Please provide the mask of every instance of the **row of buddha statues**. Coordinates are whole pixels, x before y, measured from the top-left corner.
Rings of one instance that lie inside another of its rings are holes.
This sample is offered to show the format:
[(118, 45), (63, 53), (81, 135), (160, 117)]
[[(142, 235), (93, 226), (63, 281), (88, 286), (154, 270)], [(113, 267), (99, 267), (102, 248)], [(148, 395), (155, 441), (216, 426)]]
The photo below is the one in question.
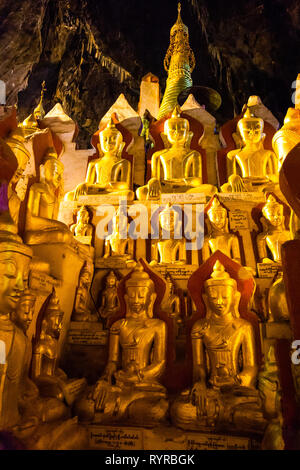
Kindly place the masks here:
[[(142, 259), (121, 282), (118, 291), (118, 302), (124, 306), (111, 316), (108, 358), (105, 370), (95, 385), (87, 386), (85, 379), (69, 379), (59, 367), (57, 345), (62, 325), (63, 313), (54, 289), (39, 313), (31, 345), (25, 334), (30, 324), (35, 300), (27, 288), (32, 251), (18, 236), (14, 225), (8, 216), (1, 228), (0, 253), (2, 282), (0, 293), (0, 338), (6, 354), (6, 361), (1, 366), (0, 396), (1, 400), (1, 428), (11, 432), (30, 448), (75, 448), (87, 446), (85, 424), (91, 422), (106, 424), (123, 423), (150, 425), (165, 422), (169, 416), (174, 425), (184, 429), (201, 430), (237, 430), (261, 435), (267, 428), (269, 414), (273, 420), (280, 415), (278, 408), (265, 405), (266, 398), (278, 391), (272, 385), (273, 377), (260, 368), (256, 324), (245, 319), (245, 312), (241, 311), (241, 289), (237, 284), (247, 281), (254, 288), (253, 278), (241, 274), (241, 267), (236, 263), (230, 267), (231, 260), (219, 251), (205, 263), (211, 272), (195, 291), (202, 292), (204, 315), (196, 317), (190, 332), (192, 351), (191, 363), (193, 371), (193, 385), (175, 396), (168, 398), (167, 388), (162, 382), (167, 369), (172, 367), (170, 344), (167, 339), (172, 327), (160, 308), (162, 299), (157, 275)], [(67, 383), (79, 381), (81, 392), (73, 402), (67, 393)], [(274, 435), (274, 425), (265, 440), (282, 447), (279, 428)], [(224, 264), (229, 266), (232, 276), (225, 270)]]

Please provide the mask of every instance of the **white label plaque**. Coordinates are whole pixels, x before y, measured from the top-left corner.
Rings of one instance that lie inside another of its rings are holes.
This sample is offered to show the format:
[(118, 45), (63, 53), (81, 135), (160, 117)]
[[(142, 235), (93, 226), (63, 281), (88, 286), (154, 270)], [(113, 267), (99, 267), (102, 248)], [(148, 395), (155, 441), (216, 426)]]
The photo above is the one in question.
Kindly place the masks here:
[(139, 429), (127, 427), (122, 427), (102, 426), (93, 425), (89, 426), (90, 438), (90, 447), (94, 449), (111, 450), (143, 450), (143, 431)]
[(108, 330), (103, 330), (101, 324), (93, 322), (71, 322), (70, 327), (68, 334), (68, 344), (87, 345), (106, 345), (108, 340)]
[(249, 228), (249, 220), (247, 211), (244, 211), (239, 209), (235, 209), (231, 211), (230, 210), (229, 215), (230, 229), (234, 231), (243, 230), (248, 230)]
[(205, 194), (201, 193), (164, 193), (162, 194), (161, 195), (161, 203), (166, 204), (164, 203), (169, 203), (169, 202), (173, 204), (176, 203), (180, 204), (189, 203), (202, 203), (202, 204), (206, 202), (206, 198)]
[(276, 263), (257, 263), (258, 277), (261, 278), (273, 278), (277, 273), (280, 268), (281, 270), (281, 265), (280, 265)]
[(201, 434), (196, 433), (194, 434), (190, 434), (186, 436), (187, 450), (249, 450), (251, 442), (249, 438), (230, 436), (207, 434), (205, 433)]

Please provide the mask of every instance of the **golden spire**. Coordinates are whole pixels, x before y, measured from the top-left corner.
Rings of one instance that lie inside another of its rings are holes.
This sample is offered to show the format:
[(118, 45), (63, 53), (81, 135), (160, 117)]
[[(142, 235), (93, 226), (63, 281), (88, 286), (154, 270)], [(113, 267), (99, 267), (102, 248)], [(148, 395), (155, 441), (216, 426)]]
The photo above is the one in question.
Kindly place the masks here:
[(41, 87), (41, 91), (40, 100), (38, 104), (32, 113), (24, 120), (20, 126), (24, 128), (29, 132), (35, 132), (37, 128), (38, 129), (39, 129), (38, 120), (42, 120), (45, 116), (45, 112), (43, 108), (43, 102), (44, 92), (46, 91), (45, 82), (46, 81), (43, 81)]
[(177, 97), (183, 90), (192, 86), (192, 81), (191, 74), (195, 66), (195, 58), (189, 44), (189, 39), (188, 28), (183, 22), (181, 16), (181, 5), (179, 2), (178, 7), (178, 16), (176, 21), (170, 31), (170, 44), (164, 60), (164, 69), (168, 72), (168, 76), (166, 88), (157, 119), (161, 119), (165, 115), (172, 112), (177, 103)]
[(235, 279), (231, 278), (229, 274), (226, 272), (224, 267), (222, 263), (218, 260), (217, 260), (214, 265), (213, 267), (213, 271), (210, 278), (205, 281), (205, 286), (210, 287), (210, 286), (219, 285), (229, 285), (235, 288), (237, 287), (237, 283), (236, 283)]

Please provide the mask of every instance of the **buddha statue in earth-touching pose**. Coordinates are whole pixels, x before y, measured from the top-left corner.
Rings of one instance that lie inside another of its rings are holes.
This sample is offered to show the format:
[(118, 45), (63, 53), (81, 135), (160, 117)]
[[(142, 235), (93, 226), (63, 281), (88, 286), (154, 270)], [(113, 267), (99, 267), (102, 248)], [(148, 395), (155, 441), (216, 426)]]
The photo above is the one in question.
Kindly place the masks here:
[(93, 160), (89, 163), (85, 182), (78, 185), (75, 190), (66, 194), (65, 200), (78, 200), (78, 196), (91, 194), (96, 195), (107, 195), (112, 194), (118, 196), (126, 196), (128, 200), (133, 200), (135, 194), (130, 190), (131, 180), (131, 162), (121, 157), (122, 151), (124, 147), (123, 137), (111, 119), (105, 128), (100, 134), (100, 148), (102, 155), (100, 158)]
[(184, 391), (175, 401), (171, 409), (171, 415), (175, 424), (184, 429), (202, 430), (225, 429), (244, 431), (263, 431), (265, 423), (261, 409), (262, 403), (256, 388), (255, 389), (258, 370), (253, 327), (248, 321), (240, 318), (238, 308), (240, 297), (236, 281), (229, 276), (221, 263), (217, 261), (214, 266), (212, 276), (204, 283), (205, 291), (203, 298), (207, 309), (205, 318), (196, 321), (192, 329), (193, 371), (194, 384), (191, 390)]
[(165, 121), (164, 130), (171, 148), (157, 151), (153, 154), (151, 162), (151, 178), (148, 184), (137, 189), (136, 193), (139, 200), (159, 199), (162, 193), (202, 193), (211, 196), (218, 190), (212, 185), (202, 183), (202, 161), (200, 153), (195, 150), (191, 150), (189, 146), (193, 134), (189, 130), (189, 123), (187, 119), (180, 117), (180, 108), (176, 106), (171, 117)]
[(241, 262), (241, 258), (238, 238), (236, 234), (229, 232), (228, 225), (228, 213), (225, 207), (220, 203), (219, 199), (215, 196), (210, 207), (207, 212), (210, 226), (210, 231), (204, 238), (204, 242), (202, 252), (203, 261), (206, 261), (215, 251), (219, 250), (239, 263)]
[[(229, 174), (228, 182), (221, 187), (222, 192), (233, 192), (256, 191), (270, 190), (275, 188), (278, 183), (278, 175), (279, 171), (278, 164), (278, 160), (274, 152), (264, 149), (263, 143), (264, 137), (263, 130), (264, 122), (261, 118), (253, 117), (248, 107), (243, 117), (238, 122), (238, 127), (244, 146), (241, 148), (231, 151), (227, 155), (227, 174)], [(237, 173), (237, 166), (239, 167), (241, 175)]]
[[(290, 231), (285, 229), (285, 225), (283, 209), (283, 205), (278, 202), (274, 196), (271, 193), (262, 209), (263, 217), (260, 219), (264, 227), (263, 232), (257, 236), (257, 244), (260, 261), (266, 263), (281, 263), (281, 248), (282, 244), (291, 239)], [(270, 252), (273, 259), (268, 258), (268, 249)]]
[(154, 283), (139, 263), (125, 282), (126, 316), (112, 324), (110, 330), (108, 362), (104, 373), (94, 387), (89, 398), (77, 403), (77, 413), (84, 419), (109, 424), (113, 422), (127, 421), (131, 424), (152, 424), (164, 420), (168, 407), (168, 403), (166, 399), (166, 391), (159, 381), (165, 369), (166, 359), (166, 343), (167, 335), (166, 324), (161, 320), (153, 317), (153, 307), (156, 297)]

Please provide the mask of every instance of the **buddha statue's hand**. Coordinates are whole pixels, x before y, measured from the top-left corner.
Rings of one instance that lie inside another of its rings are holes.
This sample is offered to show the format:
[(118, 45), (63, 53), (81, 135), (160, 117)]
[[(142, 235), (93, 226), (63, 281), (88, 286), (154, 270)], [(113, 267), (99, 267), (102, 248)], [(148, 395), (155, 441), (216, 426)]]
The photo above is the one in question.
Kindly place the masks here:
[(108, 383), (110, 385), (112, 385), (112, 379), (117, 369), (117, 364), (114, 362), (109, 362), (106, 367), (104, 372), (100, 379), (97, 383), (96, 386), (100, 381), (101, 383), (104, 381)]
[(156, 199), (160, 197), (161, 192), (161, 188), (160, 181), (156, 178), (151, 178), (148, 183), (148, 192), (147, 199)]
[(233, 192), (245, 192), (246, 190), (246, 188), (241, 177), (238, 175), (230, 175), (228, 179), (229, 184), (231, 185), (232, 191)]
[(198, 414), (201, 416), (205, 414), (206, 413), (207, 403), (207, 388), (205, 384), (201, 382), (196, 382), (193, 387), (191, 391), (190, 398), (192, 404), (198, 408)]
[(86, 195), (88, 192), (88, 185), (85, 183), (81, 183), (76, 187), (75, 192), (74, 198), (76, 201), (78, 197), (82, 195)]
[(130, 384), (134, 384), (140, 382), (142, 378), (140, 374), (140, 373), (133, 371), (127, 371), (119, 370), (115, 375), (117, 382), (120, 382)]

